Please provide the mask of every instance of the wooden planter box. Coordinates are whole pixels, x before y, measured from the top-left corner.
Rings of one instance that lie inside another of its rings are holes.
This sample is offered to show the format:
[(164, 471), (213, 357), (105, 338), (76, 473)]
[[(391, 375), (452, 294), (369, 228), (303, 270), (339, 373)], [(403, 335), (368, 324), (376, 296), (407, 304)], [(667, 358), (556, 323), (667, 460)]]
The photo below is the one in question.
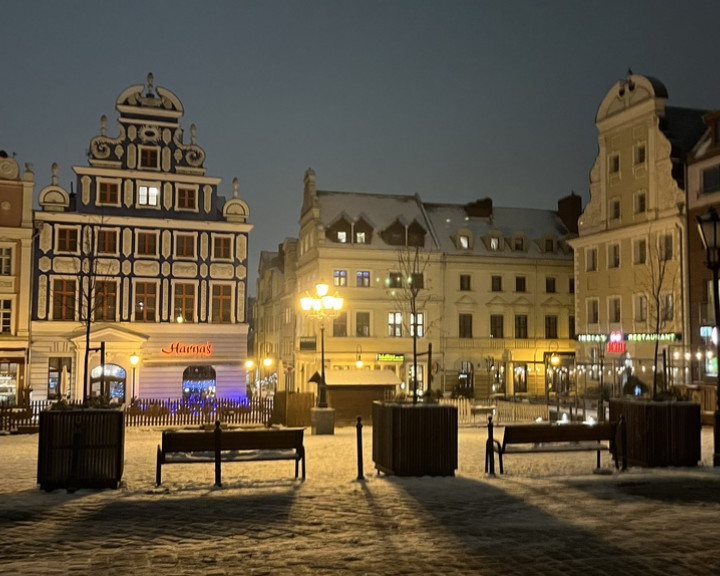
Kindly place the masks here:
[(374, 402), (373, 407), (372, 422), (373, 434), (373, 460), (378, 471), (399, 476), (453, 476), (458, 466), (458, 416), (456, 407), (430, 404), (401, 404)]
[(120, 410), (69, 410), (67, 411), (46, 411), (40, 413), (38, 452), (38, 468), (37, 479), (42, 489), (48, 491), (59, 488), (64, 488), (71, 491), (82, 488), (118, 488), (123, 474), (124, 458), (124, 440), (125, 436), (124, 413)]
[(701, 457), (701, 414), (700, 405), (694, 402), (629, 400), (618, 399), (610, 401), (610, 420), (617, 421), (621, 415), (625, 417), (627, 434), (627, 459), (629, 464), (647, 467), (678, 466), (696, 466)]

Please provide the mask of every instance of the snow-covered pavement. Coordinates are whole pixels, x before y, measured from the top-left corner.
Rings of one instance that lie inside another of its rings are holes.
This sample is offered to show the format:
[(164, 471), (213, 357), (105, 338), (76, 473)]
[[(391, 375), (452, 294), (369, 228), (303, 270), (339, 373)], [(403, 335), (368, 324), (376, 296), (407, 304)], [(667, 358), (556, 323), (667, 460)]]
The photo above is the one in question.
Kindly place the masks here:
[(602, 473), (594, 473), (595, 453), (511, 455), (506, 459), (507, 475), (490, 478), (484, 474), (485, 428), (462, 428), (459, 432), (459, 468), (454, 478), (404, 478), (376, 475), (371, 454), (372, 428), (363, 429), (364, 481), (357, 481), (356, 428), (338, 428), (333, 436), (306, 435), (307, 481), (295, 481), (292, 461), (229, 464), (223, 467), (223, 489), (213, 488), (213, 464), (173, 465), (163, 471), (163, 486), (154, 487), (155, 456), (161, 430), (127, 429), (123, 486), (118, 490), (41, 491), (36, 484), (37, 435), (0, 436), (0, 574), (15, 575), (235, 575), (317, 575), (462, 574), (475, 575), (538, 574), (677, 574), (720, 574), (720, 470), (712, 469), (712, 429), (703, 429), (703, 460), (698, 468), (639, 469), (615, 472), (606, 453)]

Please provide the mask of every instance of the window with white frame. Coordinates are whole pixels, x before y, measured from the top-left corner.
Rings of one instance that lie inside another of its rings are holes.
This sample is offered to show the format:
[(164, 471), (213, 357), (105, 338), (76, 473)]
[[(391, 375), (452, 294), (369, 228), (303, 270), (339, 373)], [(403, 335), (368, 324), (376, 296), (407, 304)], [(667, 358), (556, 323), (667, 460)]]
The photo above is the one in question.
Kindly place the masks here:
[(98, 254), (109, 255), (116, 255), (118, 252), (118, 230), (114, 229), (101, 229), (97, 231), (97, 250)]
[(545, 315), (545, 339), (558, 339), (558, 319), (557, 315)]
[(70, 227), (60, 226), (57, 228), (56, 247), (57, 252), (70, 253), (77, 253), (79, 246), (79, 231), (78, 227)]
[(393, 337), (402, 337), (402, 312), (388, 312), (388, 336)]
[(159, 195), (160, 197), (159, 185), (155, 184), (141, 184), (138, 186), (137, 197), (137, 202), (138, 206), (159, 207)]
[(7, 276), (12, 275), (13, 271), (13, 247), (0, 247), (0, 276)]
[(177, 191), (176, 204), (177, 210), (197, 211), (198, 207), (198, 191), (196, 187), (178, 186)]
[(116, 320), (117, 310), (117, 283), (113, 280), (98, 280), (95, 285), (94, 296), (94, 320), (99, 321), (112, 322)]
[(493, 338), (504, 338), (504, 318), (502, 314), (490, 314), (490, 336)]
[(159, 169), (159, 148), (140, 145), (138, 150), (139, 158), (139, 164), (141, 168)]
[(151, 256), (156, 257), (158, 254), (158, 243), (159, 231), (136, 231), (136, 254), (139, 256)]
[(75, 279), (55, 278), (52, 284), (52, 314), (51, 316), (53, 320), (75, 320), (75, 315), (77, 299), (77, 284)]
[(175, 256), (181, 258), (194, 258), (196, 254), (196, 235), (193, 233), (177, 233), (175, 236)]
[(233, 316), (232, 312), (233, 308), (232, 287), (230, 284), (213, 284), (211, 298), (211, 321), (214, 323), (232, 323)]
[(333, 285), (337, 287), (343, 287), (347, 286), (347, 270), (333, 270)]
[(370, 272), (365, 270), (361, 270), (356, 272), (356, 287), (361, 287), (365, 288), (370, 287)]
[(415, 315), (410, 313), (410, 334), (412, 337), (415, 333), (415, 326), (417, 326), (417, 337), (424, 337), (424, 313), (419, 312)]
[(97, 185), (97, 204), (101, 205), (120, 206), (120, 182), (118, 181), (98, 180)]
[(610, 203), (610, 213), (609, 215), (611, 220), (619, 220), (621, 216), (621, 204), (619, 198), (613, 198)]
[(232, 237), (225, 235), (213, 235), (213, 254), (212, 256), (214, 260), (232, 260)]
[(134, 321), (139, 322), (155, 322), (156, 320), (158, 285), (156, 282), (140, 281), (135, 283), (134, 290)]
[(5, 334), (10, 334), (12, 325), (12, 299), (0, 299), (0, 333)]
[(173, 294), (174, 306), (173, 320), (180, 322), (193, 322), (195, 317), (196, 301), (196, 288), (194, 283), (178, 282), (174, 284)]

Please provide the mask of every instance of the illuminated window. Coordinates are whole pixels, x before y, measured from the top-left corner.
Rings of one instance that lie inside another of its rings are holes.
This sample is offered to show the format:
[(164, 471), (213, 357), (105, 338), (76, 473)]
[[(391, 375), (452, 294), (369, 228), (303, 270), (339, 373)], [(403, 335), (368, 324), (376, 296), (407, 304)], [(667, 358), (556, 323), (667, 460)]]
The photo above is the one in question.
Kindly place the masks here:
[(402, 314), (399, 312), (389, 312), (388, 315), (388, 336), (393, 337), (402, 337)]
[(491, 237), (493, 238), (490, 238), (490, 250), (495, 251), (499, 250), (500, 244), (499, 238), (495, 237)]
[(366, 233), (363, 231), (359, 231), (355, 233), (355, 243), (360, 244), (365, 244), (366, 242)]
[(370, 271), (356, 271), (356, 287), (370, 287)]
[(157, 207), (159, 202), (159, 187), (151, 185), (140, 185), (138, 188), (138, 196), (137, 203), (142, 206)]
[(337, 231), (337, 241), (340, 243), (347, 243), (347, 232), (343, 230), (339, 231)]
[(465, 235), (460, 235), (459, 240), (460, 248), (465, 249), (469, 249), (470, 245), (470, 241), (469, 236)]
[(343, 287), (347, 286), (347, 270), (334, 270), (333, 275), (333, 286)]
[(418, 313), (415, 315), (411, 313), (410, 316), (410, 335), (413, 336), (415, 327), (417, 323), (417, 337), (424, 337), (424, 313)]

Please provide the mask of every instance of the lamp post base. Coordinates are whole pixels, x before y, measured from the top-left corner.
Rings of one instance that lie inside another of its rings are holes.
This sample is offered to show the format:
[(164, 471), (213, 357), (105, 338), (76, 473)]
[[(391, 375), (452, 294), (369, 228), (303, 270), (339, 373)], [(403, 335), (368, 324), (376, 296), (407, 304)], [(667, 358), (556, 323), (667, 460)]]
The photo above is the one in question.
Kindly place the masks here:
[(335, 408), (319, 407), (315, 407), (311, 409), (311, 413), (312, 435), (334, 435), (335, 419)]

